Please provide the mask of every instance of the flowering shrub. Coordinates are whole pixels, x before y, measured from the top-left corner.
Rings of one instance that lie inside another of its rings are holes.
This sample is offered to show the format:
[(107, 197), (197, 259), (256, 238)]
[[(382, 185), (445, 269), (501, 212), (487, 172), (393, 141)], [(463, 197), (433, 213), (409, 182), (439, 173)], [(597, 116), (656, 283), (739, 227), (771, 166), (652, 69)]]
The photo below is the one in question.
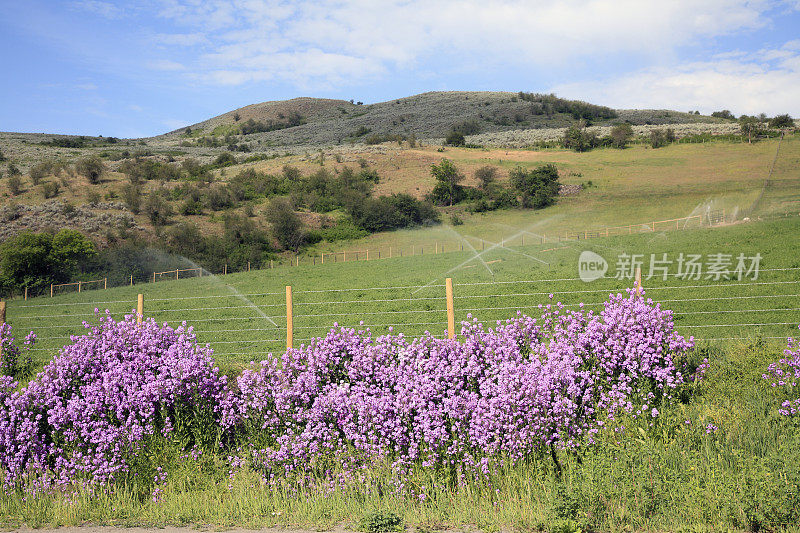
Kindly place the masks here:
[[(770, 364), (763, 378), (771, 381), (772, 387), (780, 387), (786, 389), (792, 397), (797, 394), (796, 392), (800, 378), (800, 342), (796, 339), (790, 337), (787, 342), (787, 347), (784, 351), (785, 357), (781, 359), (776, 363)], [(783, 415), (787, 416), (800, 415), (800, 398), (785, 400), (781, 405), (779, 412)]]
[(475, 319), (463, 323), (459, 341), (437, 339), (428, 335), (413, 340), (394, 333), (374, 338), (368, 330), (332, 329), (327, 336), (243, 371), (230, 391), (214, 364), (210, 348), (197, 346), (191, 328), (160, 326), (151, 320), (138, 325), (132, 315), (117, 323), (107, 315), (83, 337), (76, 337), (26, 388), (14, 393), (12, 383), (0, 382), (0, 459), (6, 482), (37, 486), (78, 482), (108, 483), (136, 467), (157, 485), (152, 495), (156, 501), (167, 474), (148, 459), (148, 439), (180, 436), (181, 449), (209, 448), (223, 432), (245, 446), (228, 453), (232, 472), (246, 464), (258, 469), (268, 483), (318, 473), (327, 478), (333, 468), (352, 476), (373, 464), (391, 464), (400, 489), (403, 473), (416, 466), (437, 468), (456, 482), (489, 473), (504, 464), (559, 449), (575, 450), (588, 444), (621, 413), (652, 421), (685, 380), (675, 363), (694, 343), (675, 334), (671, 313), (633, 293), (611, 296), (600, 313), (567, 310), (560, 304), (542, 306), (540, 319), (521, 315), (487, 329)]
[(532, 454), (583, 446), (621, 411), (650, 419), (658, 416), (658, 408), (684, 380), (674, 361), (694, 345), (674, 332), (671, 313), (632, 293), (612, 296), (600, 313), (567, 311), (561, 304), (544, 306), (541, 319), (520, 315), (488, 330), (475, 320), (463, 324), (460, 342), (424, 337), (411, 340), (393, 333), (373, 339), (369, 331), (340, 328), (300, 349), (286, 351), (281, 360), (263, 361), (259, 367), (246, 370), (237, 380), (238, 387), (225, 406), (224, 424), (229, 427), (253, 426), (265, 436), (267, 444), (251, 453), (250, 461), (268, 480), (307, 470), (310, 464), (324, 471), (332, 460), (353, 466), (389, 460), (397, 470), (416, 464), (444, 469), (461, 480), (465, 475), (487, 473), (502, 460), (516, 461)]
[(36, 343), (36, 336), (32, 331), (27, 335), (23, 342), (23, 349), (16, 345), (14, 337), (12, 335), (12, 327), (5, 322), (0, 325), (0, 375), (14, 378), (18, 378), (23, 376), (29, 372), (32, 365), (30, 354), (28, 349)]
[(117, 323), (109, 316), (101, 317), (97, 326), (84, 325), (91, 330), (85, 336), (72, 336), (73, 344), (63, 347), (60, 352), (28, 386), (16, 393), (6, 392), (2, 399), (5, 406), (0, 414), (0, 462), (5, 472), (5, 484), (18, 482), (43, 484), (76, 482), (105, 483), (127, 471), (129, 458), (140, 451), (146, 438), (159, 433), (165, 435), (180, 433), (192, 441), (209, 432), (207, 427), (198, 428), (194, 422), (206, 412), (214, 416), (227, 393), (226, 380), (214, 366), (210, 348), (198, 346), (191, 328), (160, 326), (151, 319), (138, 325), (132, 315)]

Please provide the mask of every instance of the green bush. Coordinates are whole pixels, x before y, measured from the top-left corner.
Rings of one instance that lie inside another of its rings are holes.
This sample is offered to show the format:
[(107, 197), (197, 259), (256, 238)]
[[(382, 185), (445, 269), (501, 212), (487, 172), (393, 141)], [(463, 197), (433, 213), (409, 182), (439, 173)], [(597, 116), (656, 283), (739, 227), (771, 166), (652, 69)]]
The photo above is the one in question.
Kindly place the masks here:
[(439, 222), (439, 214), (431, 204), (422, 202), (407, 194), (395, 194), (390, 196), (384, 196), (377, 198), (367, 198), (362, 202), (349, 206), (349, 212), (355, 224), (371, 233)]
[(105, 169), (103, 162), (96, 156), (90, 156), (78, 160), (75, 165), (76, 172), (88, 179), (90, 183), (95, 184), (101, 183), (100, 182), (102, 175)]
[(622, 149), (626, 147), (629, 141), (633, 136), (634, 133), (632, 127), (629, 123), (620, 123), (613, 126), (610, 133), (610, 139), (611, 145), (615, 148)]
[(794, 121), (789, 114), (781, 114), (783, 115), (778, 115), (769, 120), (769, 128), (790, 128), (794, 127)]
[(392, 511), (386, 510), (375, 510), (365, 514), (360, 521), (359, 526), (361, 531), (368, 533), (385, 533), (402, 530), (403, 519)]
[(148, 196), (144, 206), (144, 211), (148, 218), (154, 226), (159, 227), (167, 224), (173, 213), (172, 209), (169, 203), (165, 201), (163, 197), (157, 192), (151, 192)]
[(554, 203), (558, 195), (559, 187), (557, 168), (552, 164), (546, 164), (533, 169), (525, 169), (519, 166), (509, 174), (511, 184), (521, 197), (522, 207), (542, 208)]
[(22, 183), (21, 178), (17, 175), (10, 175), (8, 179), (8, 186), (10, 191), (13, 196), (16, 196), (20, 194), (22, 190)]
[(445, 145), (456, 146), (464, 146), (466, 143), (464, 134), (458, 131), (453, 130), (449, 132), (445, 140)]
[(79, 266), (97, 255), (97, 250), (92, 241), (76, 230), (63, 229), (54, 235), (49, 233), (22, 233), (4, 242), (0, 247), (0, 289), (7, 291), (17, 290), (26, 286), (35, 293), (43, 290), (51, 284), (69, 281), (78, 271)]
[(438, 165), (434, 164), (431, 167), (431, 174), (435, 178), (437, 183), (431, 195), (433, 202), (438, 205), (453, 205), (459, 202), (463, 197), (463, 189), (459, 184), (464, 178), (453, 163), (447, 159), (443, 159)]
[(44, 198), (48, 199), (56, 197), (60, 192), (60, 187), (58, 183), (54, 181), (49, 181), (42, 184), (42, 190)]
[(587, 129), (583, 123), (580, 124), (572, 126), (566, 130), (562, 140), (562, 144), (565, 148), (573, 150), (577, 152), (584, 152), (596, 147), (600, 143), (595, 132)]
[(286, 199), (276, 198), (270, 203), (267, 213), (267, 218), (272, 225), (272, 232), (283, 248), (288, 250), (297, 251), (301, 248), (306, 241), (306, 234), (304, 226), (301, 220), (294, 210), (290, 203)]
[(141, 204), (141, 187), (132, 183), (125, 185), (122, 189), (122, 196), (123, 200), (127, 206), (134, 214), (138, 214), (140, 212)]

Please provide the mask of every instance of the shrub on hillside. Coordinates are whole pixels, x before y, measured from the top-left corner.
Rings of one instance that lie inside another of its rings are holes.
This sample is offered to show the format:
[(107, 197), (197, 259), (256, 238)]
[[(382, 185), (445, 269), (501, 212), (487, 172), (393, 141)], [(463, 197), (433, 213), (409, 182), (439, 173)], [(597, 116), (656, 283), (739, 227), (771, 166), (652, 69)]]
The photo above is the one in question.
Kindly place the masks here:
[(711, 116), (717, 118), (721, 118), (729, 120), (735, 120), (736, 118), (729, 110), (725, 109), (726, 110), (716, 111), (711, 113)]
[(439, 215), (432, 205), (418, 200), (409, 195), (400, 193), (376, 198), (366, 198), (362, 202), (350, 206), (349, 213), (354, 223), (368, 232), (378, 232), (432, 223), (439, 221)]
[(445, 140), (445, 144), (452, 146), (464, 146), (466, 143), (464, 134), (458, 131), (452, 130), (454, 131), (449, 132)]
[(447, 159), (442, 159), (439, 164), (433, 164), (431, 167), (431, 175), (436, 179), (436, 184), (430, 196), (432, 202), (437, 205), (453, 205), (459, 202), (463, 198), (464, 194), (463, 187), (460, 186), (460, 182), (464, 179), (463, 175), (451, 161)]
[(291, 204), (286, 199), (276, 198), (270, 204), (267, 211), (267, 218), (272, 225), (272, 232), (283, 248), (288, 250), (297, 251), (302, 247), (305, 242), (305, 229), (303, 224), (299, 217), (295, 212)]
[(75, 165), (75, 169), (78, 174), (87, 178), (91, 184), (99, 184), (105, 167), (101, 159), (95, 156), (90, 156), (78, 160)]
[(45, 199), (49, 199), (58, 196), (60, 190), (60, 186), (58, 182), (52, 181), (48, 181), (42, 184), (42, 192)]
[(22, 183), (21, 179), (19, 175), (10, 175), (8, 179), (8, 184), (9, 190), (13, 196), (19, 195), (22, 191)]
[(509, 177), (511, 184), (521, 198), (521, 203), (523, 207), (540, 209), (554, 203), (559, 193), (559, 178), (556, 166), (552, 164), (546, 164), (533, 169), (516, 168), (510, 172)]
[(573, 150), (577, 152), (584, 152), (592, 149), (599, 145), (599, 140), (595, 132), (586, 128), (584, 123), (569, 127), (565, 132), (562, 139), (562, 144), (565, 148)]
[(144, 211), (148, 218), (154, 226), (159, 227), (167, 224), (170, 218), (173, 214), (172, 208), (168, 202), (159, 193), (154, 191), (149, 194), (144, 206)]
[(613, 126), (610, 132), (610, 139), (611, 145), (615, 148), (621, 149), (626, 147), (629, 141), (633, 136), (633, 129), (631, 125), (627, 123), (621, 123)]

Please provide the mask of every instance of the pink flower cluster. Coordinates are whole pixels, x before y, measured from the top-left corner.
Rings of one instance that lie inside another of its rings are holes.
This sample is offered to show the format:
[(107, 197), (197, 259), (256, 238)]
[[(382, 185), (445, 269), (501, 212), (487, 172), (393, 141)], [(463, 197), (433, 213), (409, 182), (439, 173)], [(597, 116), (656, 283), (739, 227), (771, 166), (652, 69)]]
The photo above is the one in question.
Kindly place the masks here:
[(20, 392), (12, 392), (8, 388), (0, 398), (3, 404), (0, 414), (0, 460), (6, 484), (17, 483), (59, 484), (72, 482), (107, 483), (128, 469), (128, 460), (141, 446), (144, 439), (159, 432), (168, 434), (186, 413), (199, 409), (218, 410), (227, 393), (226, 380), (215, 367), (210, 348), (198, 346), (191, 328), (160, 326), (151, 319), (138, 324), (132, 315), (117, 323), (109, 316), (100, 317), (98, 326), (84, 325), (91, 330), (85, 335), (72, 337), (73, 343), (62, 348), (59, 354)]
[[(224, 435), (223, 442), (240, 446), (223, 448), (234, 470), (243, 463), (259, 469), (267, 482), (310, 474), (313, 468), (327, 476), (332, 465), (344, 465), (349, 477), (376, 463), (391, 463), (397, 473), (417, 465), (447, 470), (456, 479), (487, 473), (501, 464), (558, 449), (573, 449), (592, 443), (595, 433), (618, 425), (613, 419), (622, 412), (652, 421), (684, 380), (677, 364), (694, 343), (675, 333), (671, 313), (633, 293), (612, 295), (601, 312), (570, 311), (560, 304), (542, 306), (539, 319), (521, 315), (487, 329), (476, 320), (463, 323), (458, 340), (441, 340), (428, 335), (413, 340), (397, 333), (374, 338), (370, 332), (336, 327), (323, 338), (247, 369), (230, 386), (215, 366), (210, 348), (198, 346), (191, 328), (161, 326), (151, 320), (138, 325), (132, 315), (117, 323), (106, 315), (85, 336), (75, 336), (28, 386), (15, 393), (12, 387), (0, 387), (0, 462), (6, 484), (110, 483), (141, 462), (148, 438), (186, 430)], [(187, 448), (199, 442), (185, 439)]]
[(252, 452), (251, 461), (268, 480), (303, 470), (321, 456), (354, 465), (390, 460), (396, 469), (415, 464), (450, 469), (461, 478), (466, 472), (487, 473), (498, 460), (514, 461), (555, 448), (575, 448), (587, 443), (621, 411), (654, 417), (684, 379), (676, 367), (676, 356), (683, 356), (694, 344), (675, 333), (671, 313), (632, 293), (612, 296), (599, 314), (567, 311), (561, 304), (544, 306), (541, 319), (520, 315), (488, 330), (475, 320), (464, 323), (458, 342), (427, 337), (408, 340), (402, 335), (371, 336), (370, 332), (340, 328), (300, 349), (287, 351), (280, 360), (264, 361), (241, 374), (225, 407), (224, 423), (230, 428), (249, 427), (269, 436), (271, 445)]
[[(800, 342), (796, 339), (790, 337), (787, 342), (787, 347), (784, 351), (784, 358), (780, 359), (777, 363), (770, 364), (766, 373), (761, 377), (771, 381), (771, 386), (786, 389), (791, 396), (797, 395), (798, 382), (800, 382)], [(789, 416), (800, 415), (800, 397), (783, 401), (779, 410), (782, 415)]]
[[(31, 331), (25, 338), (21, 347), (16, 344), (15, 339), (12, 335), (12, 328), (10, 324), (6, 323), (0, 324), (0, 375), (13, 378), (19, 378), (28, 372), (32, 364), (29, 349), (36, 343), (36, 335)], [(3, 383), (10, 382), (10, 380), (4, 379)]]

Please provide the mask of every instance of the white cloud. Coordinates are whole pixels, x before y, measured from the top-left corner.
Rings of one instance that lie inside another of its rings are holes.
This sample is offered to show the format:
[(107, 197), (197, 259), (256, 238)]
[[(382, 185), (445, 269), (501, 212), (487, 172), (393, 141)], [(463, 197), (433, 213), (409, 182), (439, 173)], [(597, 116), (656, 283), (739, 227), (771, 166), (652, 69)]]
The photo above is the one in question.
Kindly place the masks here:
[(177, 119), (171, 118), (173, 119), (166, 119), (161, 121), (163, 125), (171, 130), (175, 130), (186, 126), (191, 124), (191, 122), (185, 120)]
[(800, 116), (800, 100), (797, 95), (800, 84), (800, 51), (789, 52), (790, 46), (775, 50), (764, 50), (738, 58), (693, 63), (670, 67), (655, 67), (627, 74), (615, 79), (566, 84), (554, 87), (554, 91), (563, 96), (585, 99), (618, 108), (667, 108), (687, 111), (697, 109), (707, 113), (725, 108), (731, 110), (735, 115), (766, 113), (770, 115), (789, 113), (794, 116)]
[(184, 33), (182, 34), (158, 34), (154, 37), (154, 41), (161, 44), (173, 46), (192, 46), (209, 42), (207, 38), (203, 33)]
[(395, 68), (412, 68), (425, 59), (441, 57), (471, 64), (505, 63), (511, 68), (565, 66), (571, 62), (604, 59), (613, 54), (649, 58), (669, 57), (676, 49), (709, 38), (757, 28), (768, 23), (763, 12), (775, 3), (769, 0), (603, 0), (560, 0), (402, 0), (384, 1), (362, 0), (327, 0), (296, 2), (280, 0), (162, 0), (160, 15), (187, 32), (159, 36), (160, 42), (185, 45), (204, 43), (203, 53), (196, 56), (195, 73), (217, 84), (238, 84), (261, 79), (279, 80), (299, 84), (317, 83), (334, 84), (360, 82)]
[(186, 67), (182, 64), (174, 61), (165, 59), (162, 59), (148, 62), (147, 66), (152, 70), (167, 71), (180, 71), (185, 70)]
[(119, 7), (111, 3), (98, 0), (80, 0), (72, 3), (74, 8), (93, 13), (109, 19), (116, 19), (121, 17), (123, 13)]

